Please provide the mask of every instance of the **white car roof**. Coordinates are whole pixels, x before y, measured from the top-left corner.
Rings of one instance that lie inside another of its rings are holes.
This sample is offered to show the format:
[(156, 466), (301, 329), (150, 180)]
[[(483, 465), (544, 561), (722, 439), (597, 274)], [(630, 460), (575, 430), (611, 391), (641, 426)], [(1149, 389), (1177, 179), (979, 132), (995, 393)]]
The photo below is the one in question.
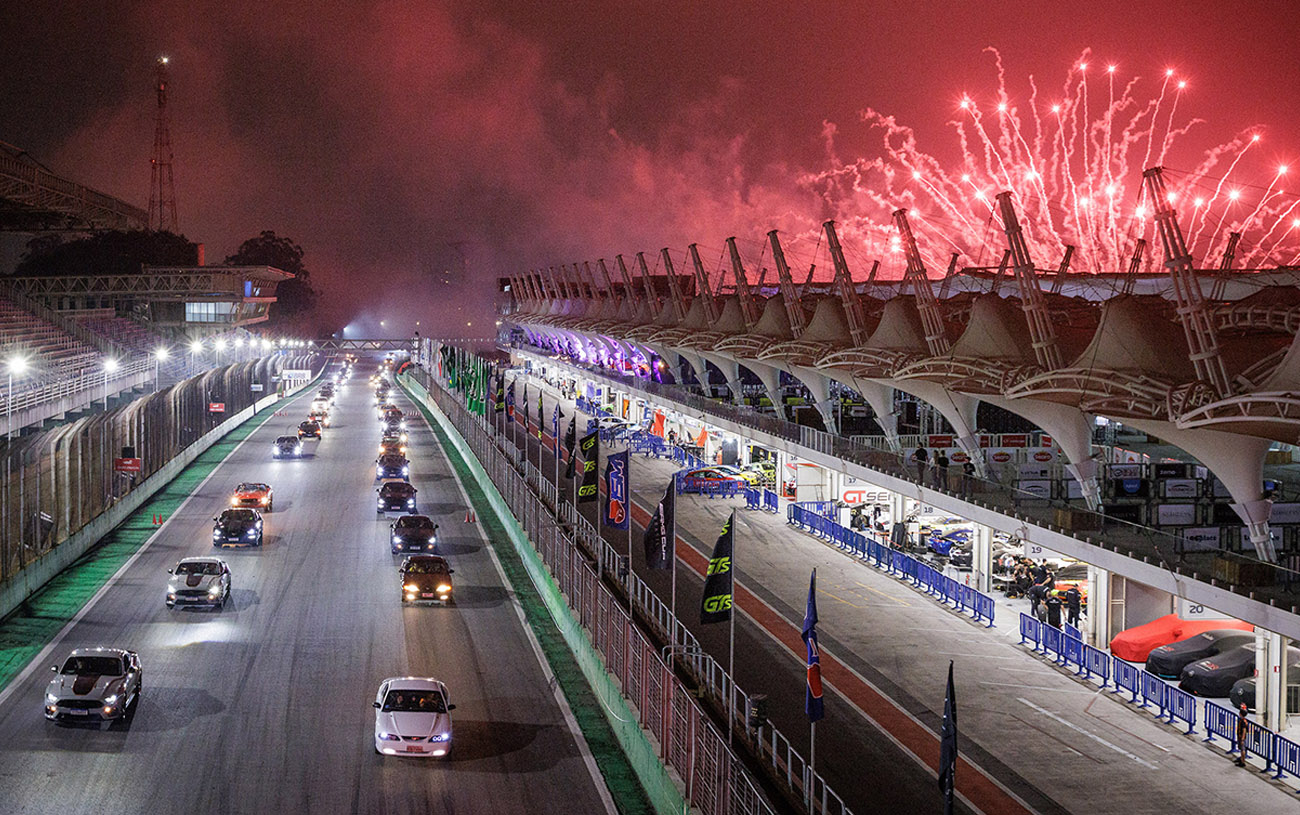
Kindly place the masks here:
[(221, 564), (225, 564), (219, 557), (197, 556), (195, 557), (187, 557), (178, 561), (178, 565), (183, 564), (190, 564), (197, 563), (208, 564), (212, 563)]
[(69, 653), (69, 657), (84, 656), (102, 656), (109, 655), (123, 658), (127, 656), (130, 652), (125, 649), (110, 647), (97, 646), (97, 647), (76, 648)]
[(389, 691), (396, 690), (437, 690), (446, 693), (446, 688), (444, 683), (434, 678), (406, 676), (408, 677), (394, 677), (384, 680), (380, 685), (387, 684)]

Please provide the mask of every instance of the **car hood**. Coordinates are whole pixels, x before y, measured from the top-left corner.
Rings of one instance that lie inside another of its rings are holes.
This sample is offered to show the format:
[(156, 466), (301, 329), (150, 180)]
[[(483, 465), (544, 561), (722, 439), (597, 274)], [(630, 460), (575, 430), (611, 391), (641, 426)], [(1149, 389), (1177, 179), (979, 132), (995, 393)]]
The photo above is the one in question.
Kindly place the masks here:
[(174, 576), (170, 582), (170, 587), (174, 589), (186, 588), (191, 589), (200, 588), (207, 589), (219, 583), (220, 575), (187, 574), (183, 575)]
[(417, 712), (379, 712), (376, 719), (376, 730), (404, 736), (423, 737), (434, 734), (451, 736), (452, 728), (450, 714), (437, 714)]
[(71, 696), (93, 699), (102, 699), (112, 693), (120, 691), (125, 681), (125, 676), (99, 675), (88, 675), (84, 676), (59, 674), (48, 686), (48, 692), (60, 698)]
[(241, 533), (256, 527), (256, 520), (248, 521), (243, 521), (235, 520), (229, 521), (218, 522), (215, 527), (217, 530), (227, 534)]
[(442, 574), (416, 573), (404, 575), (403, 583), (414, 583), (423, 590), (432, 591), (440, 584), (452, 585), (451, 575)]
[(426, 541), (436, 539), (436, 535), (433, 530), (414, 528), (399, 528), (393, 530), (393, 535), (404, 540), (410, 539), (422, 541)]

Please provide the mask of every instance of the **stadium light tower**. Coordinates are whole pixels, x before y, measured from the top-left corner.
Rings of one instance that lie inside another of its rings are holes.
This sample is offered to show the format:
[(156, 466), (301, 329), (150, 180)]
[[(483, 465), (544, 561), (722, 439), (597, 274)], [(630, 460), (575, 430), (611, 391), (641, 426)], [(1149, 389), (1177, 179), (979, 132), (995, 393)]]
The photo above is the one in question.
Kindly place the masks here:
[(160, 362), (169, 356), (168, 348), (160, 346), (154, 351), (155, 367), (155, 375), (154, 388), (155, 392), (158, 390)]
[(113, 358), (109, 358), (104, 361), (103, 370), (104, 368), (104, 410), (108, 411), (109, 399), (108, 381), (110, 375), (118, 369), (118, 361)]
[(173, 153), (170, 134), (169, 115), (167, 107), (168, 73), (169, 58), (161, 55), (155, 63), (155, 86), (157, 105), (154, 147), (151, 162), (151, 178), (148, 217), (150, 231), (163, 231), (179, 234), (173, 171)]
[(7, 395), (7, 432), (6, 441), (10, 440), (12, 436), (13, 383), (15, 374), (21, 377), (28, 369), (28, 360), (20, 355), (9, 359), (6, 366), (8, 378)]

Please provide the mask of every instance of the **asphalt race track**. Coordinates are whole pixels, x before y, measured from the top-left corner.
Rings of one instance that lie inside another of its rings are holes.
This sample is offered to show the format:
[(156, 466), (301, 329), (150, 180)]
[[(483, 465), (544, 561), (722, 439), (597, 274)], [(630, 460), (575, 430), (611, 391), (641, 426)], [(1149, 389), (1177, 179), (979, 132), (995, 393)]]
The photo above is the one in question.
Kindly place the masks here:
[[(229, 457), (56, 644), (54, 652), (0, 693), (0, 813), (334, 813), (607, 812), (607, 802), (537, 658), (500, 576), (473, 525), (464, 524), (464, 499), (432, 433), (397, 389), (392, 397), (412, 422), (410, 455), (420, 510), (441, 524), (442, 552), (454, 567), (455, 606), (401, 608), (395, 557), (388, 551), (389, 520), (376, 520), (373, 474), (380, 433), (367, 378), (371, 369), (362, 361), (341, 393), (322, 441), (307, 444), (308, 458), (296, 461), (272, 461), (271, 442), (305, 417), (313, 388), (287, 403), (288, 418), (271, 418)], [(125, 646), (141, 653), (144, 695), (132, 722), (107, 731), (53, 725), (41, 715), (50, 666), (76, 646)], [(266, 516), (264, 548), (221, 551), (232, 570), (233, 600), (224, 611), (165, 609), (166, 570), (183, 556), (212, 554), (211, 523), (241, 479), (270, 482), (276, 510)], [(381, 757), (373, 751), (373, 698), (383, 677), (426, 674), (446, 681), (455, 710), (451, 760)]]

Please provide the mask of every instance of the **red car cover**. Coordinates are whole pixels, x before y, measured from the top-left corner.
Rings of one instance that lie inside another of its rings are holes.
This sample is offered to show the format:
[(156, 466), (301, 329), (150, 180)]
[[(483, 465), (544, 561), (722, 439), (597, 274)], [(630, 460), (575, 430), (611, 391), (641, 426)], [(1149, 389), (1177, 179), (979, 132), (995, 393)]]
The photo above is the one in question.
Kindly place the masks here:
[(1209, 630), (1226, 629), (1253, 630), (1252, 624), (1231, 620), (1204, 620), (1186, 621), (1173, 614), (1169, 614), (1143, 625), (1134, 627), (1118, 633), (1110, 642), (1111, 653), (1126, 661), (1144, 663), (1152, 650), (1160, 646), (1187, 639)]

